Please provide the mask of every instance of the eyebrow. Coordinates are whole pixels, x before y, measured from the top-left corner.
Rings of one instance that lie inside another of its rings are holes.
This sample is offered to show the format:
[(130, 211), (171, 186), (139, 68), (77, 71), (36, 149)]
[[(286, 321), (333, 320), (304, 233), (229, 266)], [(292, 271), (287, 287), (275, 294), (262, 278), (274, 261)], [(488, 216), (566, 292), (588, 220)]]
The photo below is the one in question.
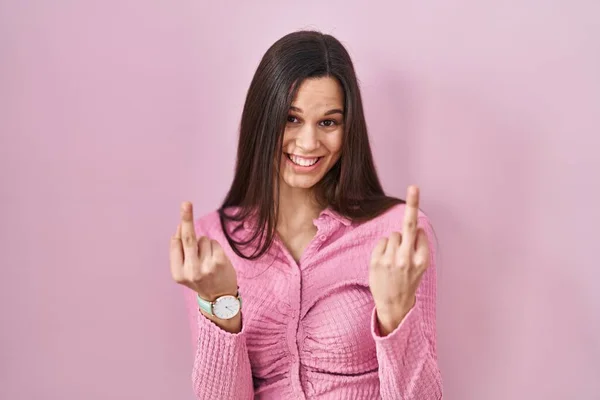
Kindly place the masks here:
[[(331, 109), (331, 110), (326, 111), (324, 115), (326, 116), (334, 114), (339, 114), (344, 115), (343, 110), (339, 109)], [(300, 113), (303, 113), (302, 109), (299, 108), (291, 105), (290, 110)]]

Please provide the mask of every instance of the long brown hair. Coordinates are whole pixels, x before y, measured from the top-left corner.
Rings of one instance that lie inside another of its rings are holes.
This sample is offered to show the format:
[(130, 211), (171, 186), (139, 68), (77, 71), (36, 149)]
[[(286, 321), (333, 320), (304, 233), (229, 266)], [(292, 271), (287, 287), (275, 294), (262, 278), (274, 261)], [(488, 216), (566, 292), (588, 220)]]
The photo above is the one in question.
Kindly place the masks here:
[[(278, 218), (279, 170), (282, 154), (282, 139), (290, 107), (300, 85), (306, 78), (335, 77), (342, 87), (345, 99), (343, 144), (340, 159), (314, 188), (318, 203), (356, 222), (369, 220), (383, 213), (393, 206), (405, 202), (397, 198), (386, 196), (377, 175), (370, 146), (360, 92), (352, 60), (343, 45), (333, 36), (313, 31), (298, 31), (284, 36), (272, 45), (262, 58), (248, 90), (241, 121), (234, 180), (219, 210), (221, 224), (226, 237), (233, 250), (241, 257), (248, 259), (257, 259), (267, 252), (273, 241)], [(231, 234), (252, 218), (252, 234), (242, 239), (234, 239)], [(245, 255), (242, 249), (252, 244), (253, 252)]]

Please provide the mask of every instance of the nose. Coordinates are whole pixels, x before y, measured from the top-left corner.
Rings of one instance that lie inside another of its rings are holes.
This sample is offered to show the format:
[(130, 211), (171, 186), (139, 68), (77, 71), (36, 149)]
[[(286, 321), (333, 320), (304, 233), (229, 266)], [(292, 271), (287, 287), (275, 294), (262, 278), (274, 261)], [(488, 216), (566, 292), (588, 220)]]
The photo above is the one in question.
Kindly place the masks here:
[(305, 124), (299, 131), (295, 141), (297, 147), (301, 148), (304, 152), (309, 153), (317, 149), (320, 145), (318, 137), (318, 133), (315, 127), (310, 124)]

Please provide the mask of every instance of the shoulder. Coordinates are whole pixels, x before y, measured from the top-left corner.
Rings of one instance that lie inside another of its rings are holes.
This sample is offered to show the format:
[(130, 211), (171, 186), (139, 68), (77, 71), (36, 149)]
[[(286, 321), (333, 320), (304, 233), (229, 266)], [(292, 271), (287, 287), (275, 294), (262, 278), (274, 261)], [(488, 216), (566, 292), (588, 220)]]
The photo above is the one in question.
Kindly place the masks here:
[[(364, 224), (376, 226), (384, 231), (402, 231), (406, 206), (405, 204), (398, 204)], [(418, 218), (418, 225), (426, 230), (432, 230), (432, 224), (430, 219), (426, 213), (419, 209)]]
[[(377, 237), (388, 237), (393, 232), (397, 232), (402, 233), (404, 224), (404, 217), (406, 206), (405, 204), (400, 204), (391, 208), (382, 214), (363, 224), (358, 229), (368, 236)], [(419, 210), (417, 223), (418, 227), (423, 229), (433, 254), (435, 253), (438, 243), (437, 236), (430, 218), (424, 211)]]
[[(221, 221), (221, 218), (219, 210), (215, 210), (202, 215), (198, 218), (195, 219), (194, 223), (197, 236), (206, 236), (219, 241), (226, 240)], [(238, 228), (242, 226), (239, 224), (234, 224), (234, 226), (228, 226), (227, 229), (230, 235), (239, 239), (237, 227)], [(233, 207), (225, 209), (225, 213), (228, 217), (234, 215), (239, 212), (239, 208)]]
[(195, 219), (194, 223), (197, 236), (212, 236), (216, 233), (222, 232), (221, 224), (219, 215), (218, 210), (213, 210), (213, 211), (206, 213)]
[[(355, 225), (354, 233), (369, 237), (387, 237), (393, 232), (397, 232), (402, 233), (404, 225), (404, 217), (406, 206), (405, 204), (400, 204), (393, 207), (376, 217), (368, 221)], [(430, 244), (434, 245), (437, 241), (432, 222), (429, 216), (423, 211), (419, 209), (417, 225), (423, 229)]]

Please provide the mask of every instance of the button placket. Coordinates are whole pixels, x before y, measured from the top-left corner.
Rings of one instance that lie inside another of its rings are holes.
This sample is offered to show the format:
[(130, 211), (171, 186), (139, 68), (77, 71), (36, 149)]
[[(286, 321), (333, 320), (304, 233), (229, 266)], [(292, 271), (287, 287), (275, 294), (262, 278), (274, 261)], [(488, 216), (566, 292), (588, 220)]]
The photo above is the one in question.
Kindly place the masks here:
[(314, 221), (317, 231), (316, 235), (307, 247), (299, 262), (295, 261), (283, 243), (277, 242), (280, 251), (282, 251), (291, 268), (291, 273), (287, 276), (290, 280), (289, 295), (291, 306), (289, 317), (289, 323), (287, 333), (287, 341), (291, 363), (290, 368), (290, 382), (297, 399), (306, 399), (302, 382), (301, 373), (300, 347), (304, 339), (304, 333), (301, 324), (303, 294), (302, 291), (303, 269), (311, 264), (311, 260), (330, 236), (335, 224), (330, 220), (328, 216), (322, 216)]
[(300, 307), (302, 300), (302, 276), (299, 265), (293, 258), (283, 244), (277, 241), (278, 248), (283, 254), (287, 262), (291, 269), (291, 272), (288, 277), (290, 283), (289, 288), (289, 297), (291, 306), (289, 310), (289, 321), (287, 329), (287, 342), (291, 365), (289, 379), (295, 395), (299, 399), (306, 399), (302, 386), (300, 375), (300, 360), (298, 344), (298, 335), (300, 320)]

